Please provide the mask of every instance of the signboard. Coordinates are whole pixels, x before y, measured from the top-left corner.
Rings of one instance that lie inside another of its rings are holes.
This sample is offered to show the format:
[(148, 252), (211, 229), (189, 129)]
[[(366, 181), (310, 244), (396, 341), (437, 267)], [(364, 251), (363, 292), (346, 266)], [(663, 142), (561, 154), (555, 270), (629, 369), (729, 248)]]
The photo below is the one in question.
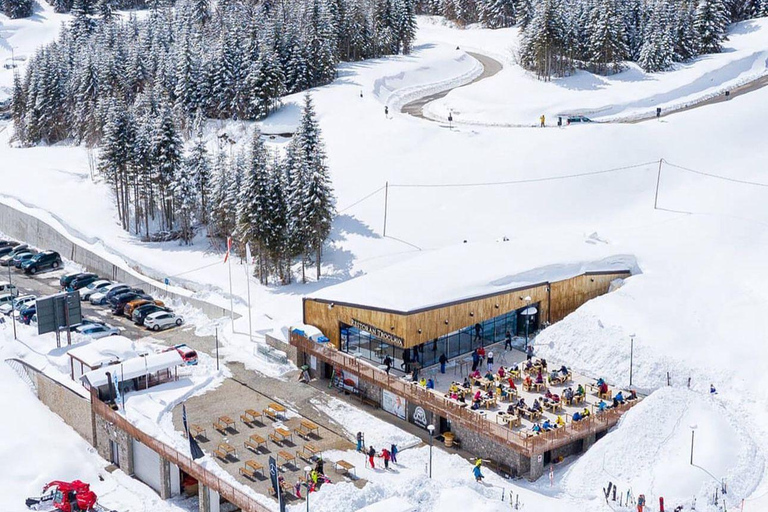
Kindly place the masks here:
[(365, 331), (380, 339), (397, 345), (403, 348), (404, 344), (404, 339), (391, 333), (381, 329), (352, 318), (351, 322), (353, 326), (363, 331)]
[(386, 390), (382, 390), (382, 409), (402, 419), (406, 420), (407, 410), (407, 401), (403, 398)]
[(427, 418), (427, 414), (425, 410), (420, 406), (416, 406), (413, 412), (412, 419), (413, 423), (420, 427), (425, 428), (428, 426), (429, 422)]
[(38, 322), (38, 334), (43, 334), (57, 331), (63, 327), (67, 327), (81, 323), (82, 321), (81, 305), (79, 291), (61, 293), (37, 299), (36, 304), (36, 311)]

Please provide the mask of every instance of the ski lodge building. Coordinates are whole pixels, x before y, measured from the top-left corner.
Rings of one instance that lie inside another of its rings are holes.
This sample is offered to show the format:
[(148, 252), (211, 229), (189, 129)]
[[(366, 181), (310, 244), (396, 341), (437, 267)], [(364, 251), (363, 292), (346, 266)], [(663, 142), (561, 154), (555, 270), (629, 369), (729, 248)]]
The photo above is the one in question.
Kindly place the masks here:
[[(586, 423), (534, 437), (498, 423), (489, 411), (488, 421), (478, 421), (478, 412), (444, 397), (442, 391), (425, 389), (413, 383), (407, 371), (415, 366), (421, 369), (421, 376), (434, 377), (448, 386), (451, 380), (460, 381), (468, 374), (473, 349), (504, 341), (507, 331), (521, 350), (539, 329), (562, 319), (589, 300), (608, 292), (636, 270), (633, 258), (614, 255), (590, 262), (556, 263), (524, 269), (525, 258), (516, 257), (501, 243), (485, 248), (481, 256), (466, 246), (435, 251), (319, 291), (303, 300), (303, 326), (291, 329), (292, 356), (299, 366), (306, 364), (315, 377), (335, 379), (342, 373), (341, 386), (365, 401), (423, 428), (434, 424), (436, 435), (450, 432), (447, 437), (460, 440), (463, 448), (480, 457), (498, 461), (506, 472), (538, 479), (545, 465), (557, 457), (582, 452), (619, 420), (620, 410)], [(452, 362), (446, 375), (438, 374), (436, 366), (442, 353)], [(383, 363), (387, 356), (394, 362), (388, 374)]]

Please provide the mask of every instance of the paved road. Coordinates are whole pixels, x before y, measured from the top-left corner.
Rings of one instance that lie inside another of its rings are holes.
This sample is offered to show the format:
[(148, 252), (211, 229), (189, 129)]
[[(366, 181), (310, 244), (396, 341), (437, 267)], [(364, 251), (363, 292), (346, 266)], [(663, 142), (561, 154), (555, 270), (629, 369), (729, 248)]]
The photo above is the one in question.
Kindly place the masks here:
[[(428, 95), (408, 103), (402, 107), (401, 112), (424, 119), (428, 119), (423, 116), (423, 109), (425, 105), (433, 101), (446, 96), (450, 92), (458, 87), (454, 87), (444, 91)], [(479, 61), (484, 68), (482, 73), (472, 81), (459, 87), (462, 87), (473, 84), (479, 81), (497, 74), (501, 70), (503, 66), (500, 62), (492, 58), (482, 54), (471, 52), (466, 52), (472, 57)]]

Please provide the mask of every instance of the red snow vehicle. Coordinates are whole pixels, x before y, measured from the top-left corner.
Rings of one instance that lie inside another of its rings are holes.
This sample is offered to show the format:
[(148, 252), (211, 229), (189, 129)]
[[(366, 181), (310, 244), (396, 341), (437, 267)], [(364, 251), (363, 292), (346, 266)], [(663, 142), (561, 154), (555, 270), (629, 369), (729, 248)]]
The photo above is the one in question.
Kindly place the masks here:
[[(57, 510), (63, 512), (89, 512), (101, 509), (96, 506), (97, 497), (88, 484), (78, 480), (70, 482), (53, 481), (45, 485), (42, 491), (43, 495), (38, 498), (27, 498), (26, 503), (27, 507), (37, 510)], [(49, 508), (48, 502), (52, 503), (53, 509)]]

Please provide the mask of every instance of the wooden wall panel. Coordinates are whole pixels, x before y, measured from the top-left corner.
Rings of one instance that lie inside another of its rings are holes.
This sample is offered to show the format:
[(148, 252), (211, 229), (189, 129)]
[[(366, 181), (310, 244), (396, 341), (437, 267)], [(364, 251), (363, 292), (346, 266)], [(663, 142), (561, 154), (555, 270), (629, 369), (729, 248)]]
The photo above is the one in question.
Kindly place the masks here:
[(403, 313), (383, 311), (351, 305), (335, 304), (331, 308), (329, 302), (312, 299), (304, 299), (304, 322), (318, 327), (338, 349), (340, 345), (339, 322), (351, 325), (353, 318), (404, 339), (404, 347), (412, 347), (444, 335), (525, 306), (524, 297), (531, 296), (531, 304), (539, 303), (539, 319), (541, 323), (548, 321), (553, 323), (562, 319), (587, 301), (608, 291), (610, 282), (619, 277), (628, 277), (630, 272), (614, 272), (612, 273), (586, 274), (561, 281), (543, 284), (529, 288), (511, 291), (494, 296), (454, 303), (415, 313)]

